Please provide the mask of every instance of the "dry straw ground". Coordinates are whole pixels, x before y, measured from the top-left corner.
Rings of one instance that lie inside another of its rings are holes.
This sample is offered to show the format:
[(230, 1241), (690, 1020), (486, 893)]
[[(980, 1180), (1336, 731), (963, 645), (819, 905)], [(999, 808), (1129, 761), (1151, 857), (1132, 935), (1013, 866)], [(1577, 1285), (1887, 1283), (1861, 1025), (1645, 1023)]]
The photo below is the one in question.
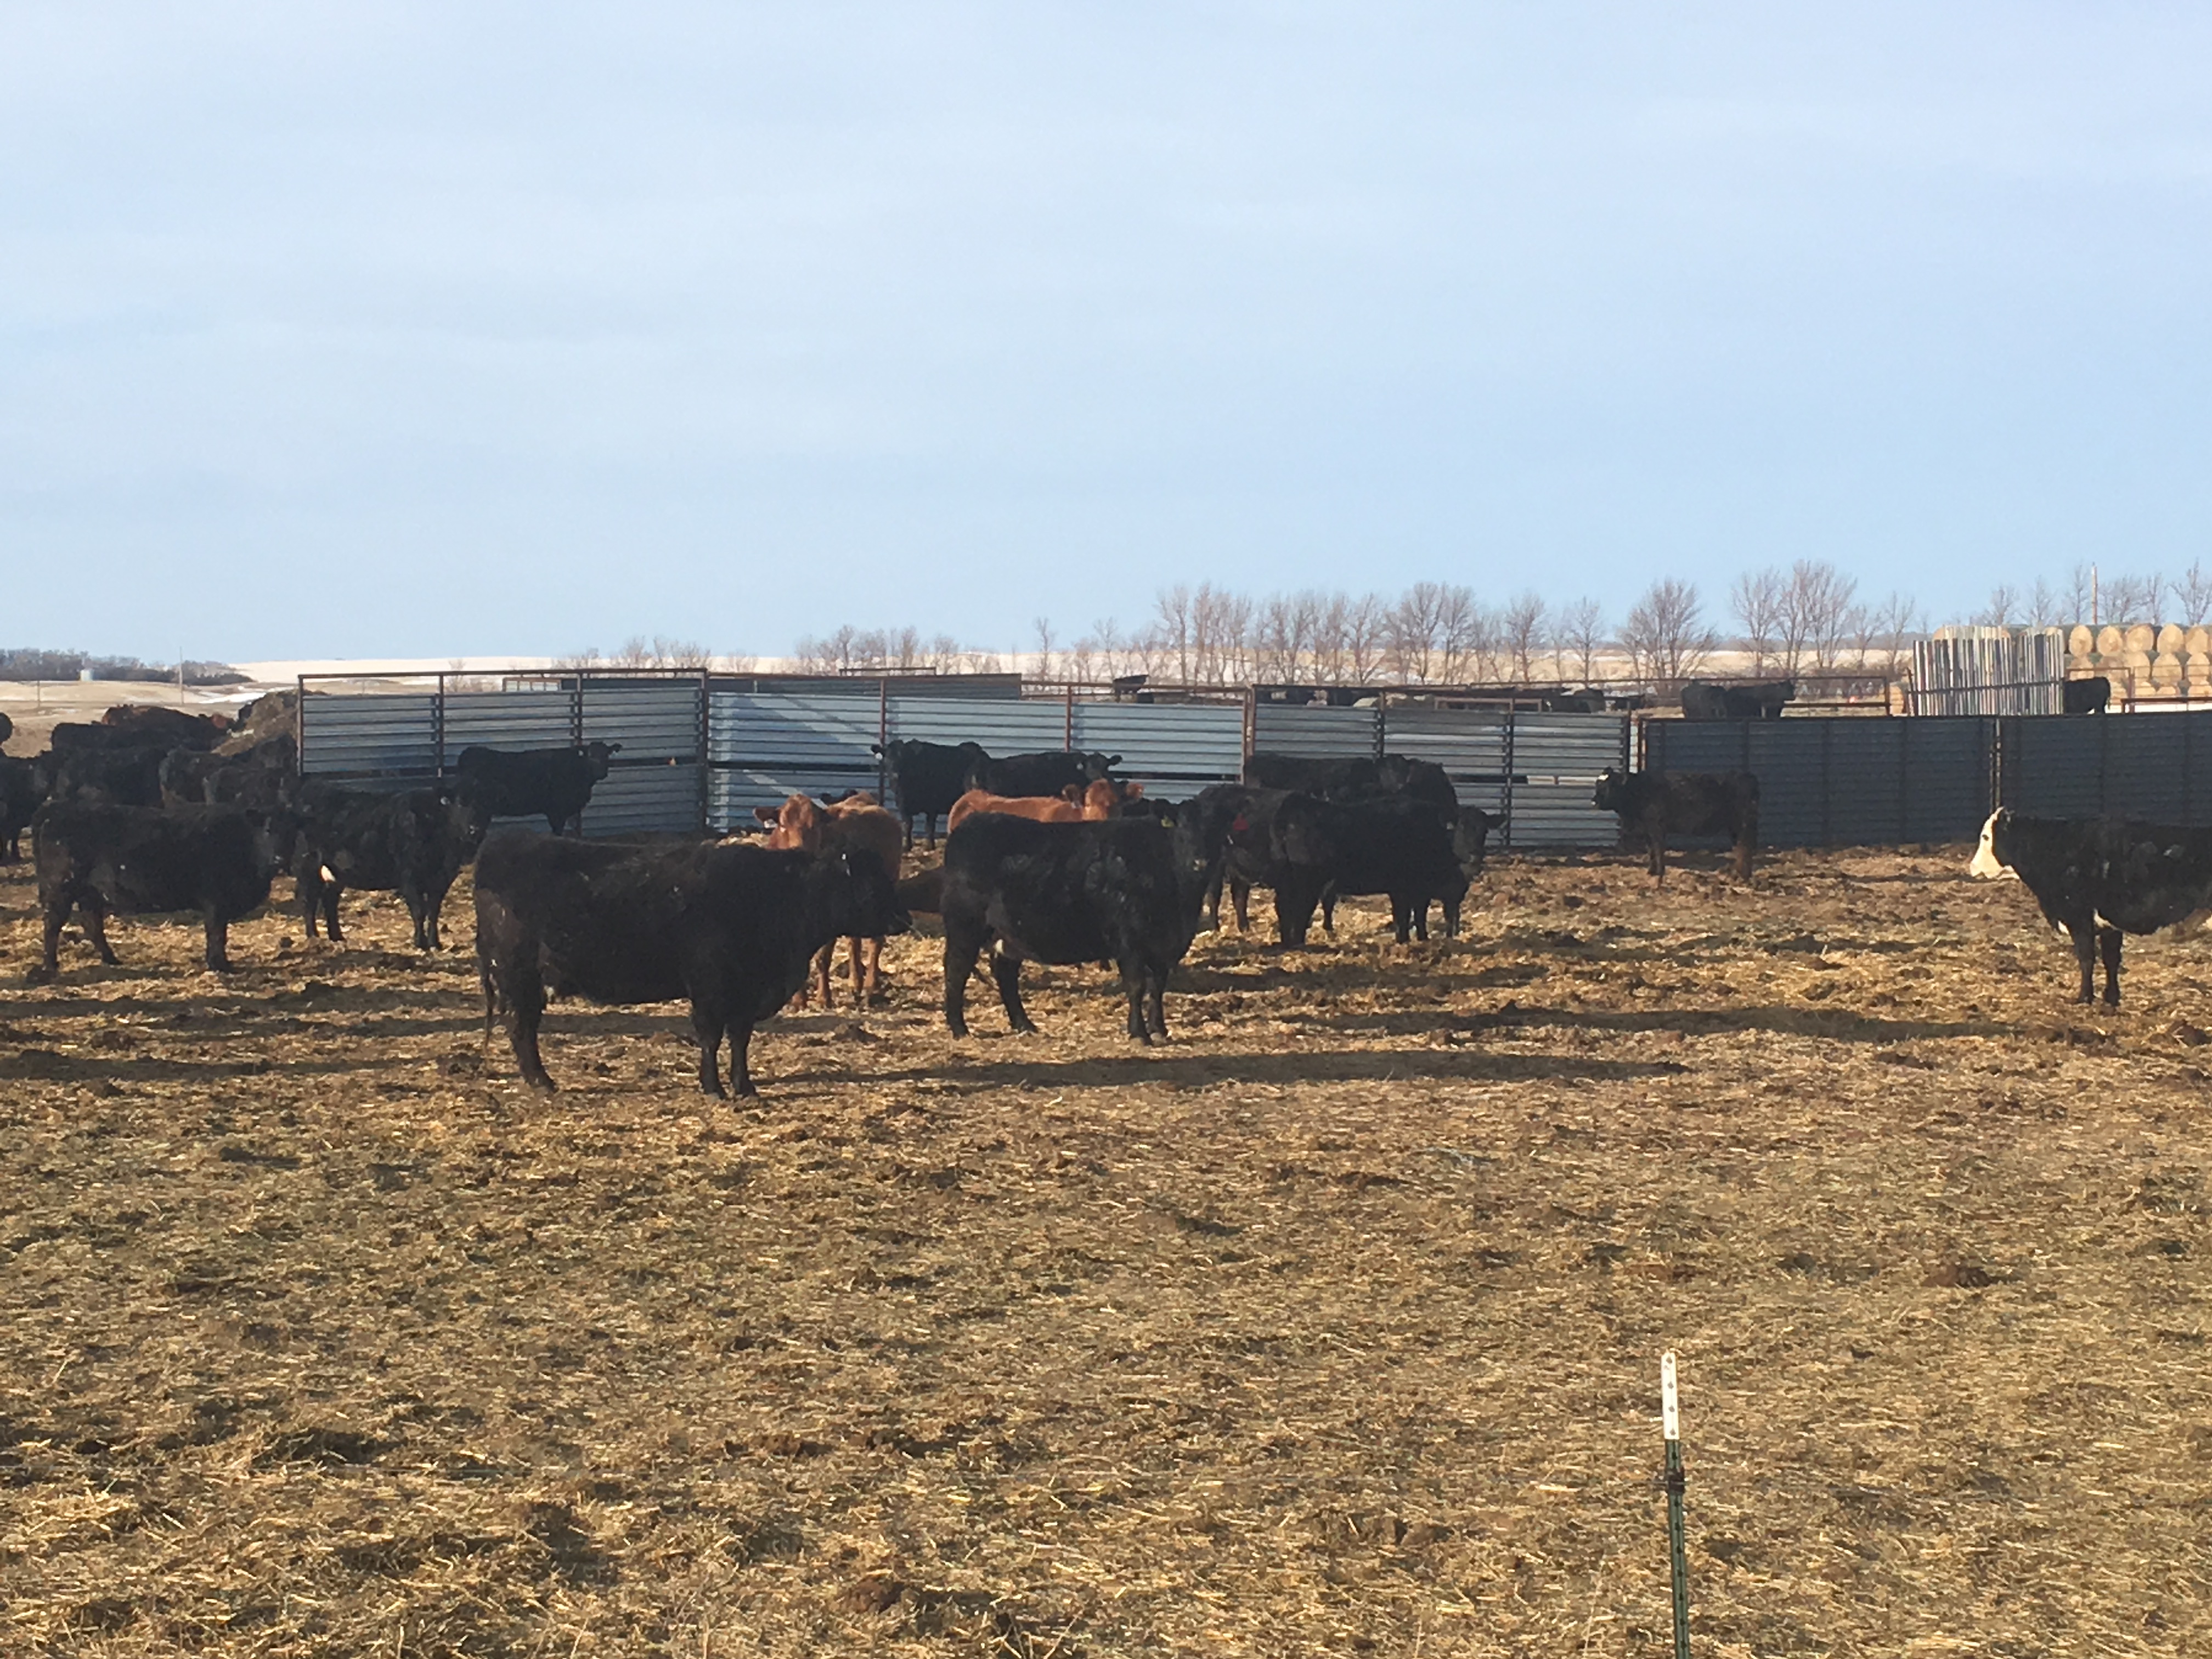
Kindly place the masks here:
[(1776, 859), (1749, 890), (1692, 869), (1657, 895), (1620, 860), (1498, 865), (1462, 944), (1400, 950), (1359, 929), (1306, 955), (1202, 939), (1170, 1004), (1172, 1043), (1134, 1053), (1099, 974), (1060, 971), (1032, 1005), (1048, 1035), (949, 1042), (934, 1018), (930, 941), (904, 942), (887, 1011), (787, 1018), (759, 1043), (762, 1102), (709, 1107), (692, 1092), (680, 1011), (556, 1009), (546, 1048), (563, 1094), (525, 1097), (503, 1047), (483, 1047), (465, 959), (415, 960), (396, 906), (371, 905), (347, 950), (301, 945), (288, 917), (240, 927), (228, 981), (195, 972), (187, 925), (118, 927), (118, 970), (73, 945), (58, 988), (18, 989), (34, 942), (27, 881), (7, 878), (1, 975), (0, 1652), (270, 1654), (1657, 1654), (1667, 1625), (1654, 1379), (1663, 1346), (1685, 1355), (1697, 1628), (1705, 1654), (2174, 1654), (2212, 1651), (2212, 1398), (2207, 1398), (2206, 946), (2139, 946), (2123, 1013), (2069, 1009), (2069, 969), (2019, 889), (1971, 884), (1958, 850)]

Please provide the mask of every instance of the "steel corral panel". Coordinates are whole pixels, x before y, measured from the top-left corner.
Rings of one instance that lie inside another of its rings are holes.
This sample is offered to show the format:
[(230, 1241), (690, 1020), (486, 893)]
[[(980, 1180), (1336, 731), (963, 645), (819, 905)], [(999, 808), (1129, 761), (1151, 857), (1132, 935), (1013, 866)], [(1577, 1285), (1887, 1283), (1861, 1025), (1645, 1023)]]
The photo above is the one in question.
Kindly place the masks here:
[(710, 698), (709, 757), (718, 767), (763, 768), (778, 771), (796, 769), (845, 778), (840, 787), (872, 787), (878, 763), (871, 750), (879, 730), (878, 705), (860, 698), (818, 695), (799, 696), (715, 691)]
[(614, 771), (595, 786), (582, 817), (582, 832), (586, 836), (691, 832), (700, 829), (700, 774), (696, 763), (624, 768)]
[(2191, 728), (2192, 721), (2202, 717), (2190, 715), (2151, 717), (2124, 715), (2073, 716), (2084, 721), (2094, 719), (2103, 729), (2105, 745), (2102, 811), (2158, 824), (2177, 825), (2190, 822), (2191, 796), (2188, 781), (2197, 732)]
[(586, 740), (619, 743), (623, 747), (617, 763), (628, 766), (641, 759), (691, 761), (696, 757), (700, 740), (701, 685), (696, 680), (672, 680), (635, 684), (605, 684), (587, 679), (583, 685), (583, 731)]
[(518, 692), (448, 692), (445, 701), (445, 758), (450, 769), (463, 750), (476, 744), (508, 751), (571, 747), (573, 738), (571, 695), (560, 691), (525, 691)]
[(1378, 708), (1346, 708), (1316, 705), (1262, 704), (1255, 709), (1255, 752), (1322, 758), (1371, 757), (1376, 754), (1382, 711)]
[(1243, 709), (1232, 706), (1192, 706), (1078, 703), (1075, 709), (1077, 749), (1122, 756), (1115, 775), (1143, 785), (1147, 797), (1169, 800), (1186, 799), (1210, 785), (1237, 781), (1242, 775)]
[(302, 700), (301, 768), (303, 775), (392, 772), (430, 775), (436, 769), (433, 727), (435, 697), (427, 694), (379, 694), (356, 696), (320, 696)]
[(973, 740), (995, 758), (1024, 753), (1061, 750), (1066, 748), (1066, 708), (1057, 701), (1017, 702), (1002, 699), (955, 699), (894, 696), (889, 705), (890, 736), (895, 740), (917, 740), (953, 745)]
[(1524, 847), (1607, 847), (1618, 841), (1617, 819), (1595, 807), (1593, 798), (1597, 779), (1607, 769), (1624, 766), (1629, 723), (1626, 715), (1516, 713), (1513, 720), (1513, 787), (1509, 844)]

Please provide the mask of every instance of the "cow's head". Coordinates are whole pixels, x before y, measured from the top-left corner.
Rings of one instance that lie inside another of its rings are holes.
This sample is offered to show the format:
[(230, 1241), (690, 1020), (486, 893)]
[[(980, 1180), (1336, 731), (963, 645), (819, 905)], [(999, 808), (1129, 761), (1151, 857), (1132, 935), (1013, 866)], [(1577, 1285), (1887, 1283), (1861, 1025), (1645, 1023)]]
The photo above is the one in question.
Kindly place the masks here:
[(771, 826), (766, 844), (772, 848), (818, 853), (822, 849), (823, 837), (822, 813), (815, 800), (802, 793), (793, 793), (771, 816), (767, 809), (757, 809), (757, 815)]
[(2011, 862), (2012, 809), (2001, 807), (1993, 812), (1982, 828), (1976, 852), (1969, 864), (1969, 874), (1982, 880), (2019, 879)]
[(1594, 793), (1594, 804), (1600, 810), (1619, 813), (1626, 810), (1626, 776), (1617, 769), (1609, 769), (1598, 779)]
[(622, 749), (622, 744), (593, 740), (583, 745), (581, 751), (589, 763), (594, 782), (602, 781), (608, 775), (612, 756)]

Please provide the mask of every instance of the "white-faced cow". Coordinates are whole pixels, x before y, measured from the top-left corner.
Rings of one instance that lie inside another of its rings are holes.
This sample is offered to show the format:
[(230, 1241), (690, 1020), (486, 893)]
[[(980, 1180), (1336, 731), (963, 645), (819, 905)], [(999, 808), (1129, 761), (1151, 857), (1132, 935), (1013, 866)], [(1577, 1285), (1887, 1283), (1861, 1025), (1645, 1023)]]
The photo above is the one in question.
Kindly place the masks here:
[(2045, 919), (2072, 943), (2079, 967), (2078, 1002), (2093, 1001), (2095, 959), (2100, 950), (2106, 974), (2105, 1002), (2118, 1006), (2124, 934), (2185, 929), (2212, 915), (2212, 830), (2172, 828), (2112, 818), (2084, 821), (2028, 817), (2004, 807), (1986, 821), (1969, 872), (1982, 879), (2018, 878), (2034, 896)]

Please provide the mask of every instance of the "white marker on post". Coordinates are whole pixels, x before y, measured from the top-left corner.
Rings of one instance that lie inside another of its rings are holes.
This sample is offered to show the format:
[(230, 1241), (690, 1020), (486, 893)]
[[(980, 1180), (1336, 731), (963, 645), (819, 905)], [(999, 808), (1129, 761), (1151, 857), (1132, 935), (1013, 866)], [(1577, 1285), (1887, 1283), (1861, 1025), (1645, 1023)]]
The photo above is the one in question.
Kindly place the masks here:
[(1675, 1352), (1669, 1349), (1662, 1354), (1662, 1431), (1664, 1439), (1668, 1442), (1680, 1442), (1680, 1426)]

